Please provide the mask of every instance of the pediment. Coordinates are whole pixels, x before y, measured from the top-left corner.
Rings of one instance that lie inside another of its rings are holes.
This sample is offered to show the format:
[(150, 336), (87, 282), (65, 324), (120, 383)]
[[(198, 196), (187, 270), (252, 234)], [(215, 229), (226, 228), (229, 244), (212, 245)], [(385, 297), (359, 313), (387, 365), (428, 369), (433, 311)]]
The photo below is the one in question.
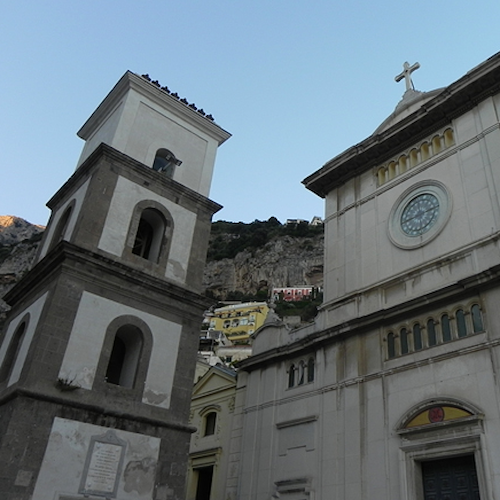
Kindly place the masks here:
[(236, 383), (236, 372), (233, 373), (228, 369), (213, 367), (194, 385), (193, 397), (199, 397), (208, 394), (218, 392), (235, 387)]

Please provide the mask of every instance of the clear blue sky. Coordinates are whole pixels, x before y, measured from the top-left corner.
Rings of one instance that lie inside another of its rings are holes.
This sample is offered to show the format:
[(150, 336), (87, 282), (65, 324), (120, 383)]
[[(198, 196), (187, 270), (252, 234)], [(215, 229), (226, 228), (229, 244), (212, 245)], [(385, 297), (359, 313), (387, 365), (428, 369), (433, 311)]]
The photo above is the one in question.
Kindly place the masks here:
[(0, 11), (0, 112), (0, 215), (17, 215), (37, 224), (45, 224), (50, 213), (44, 204), (73, 172), (83, 144), (75, 133), (126, 70), (148, 74), (214, 116), (217, 123), (234, 135), (219, 150), (210, 198), (224, 205), (214, 220), (242, 221), (265, 220), (274, 215), (283, 222), (288, 218), (310, 219), (313, 215), (323, 216), (324, 202), (304, 188), (300, 181), (342, 151), (367, 137), (393, 110), (404, 91), (404, 82), (394, 83), (404, 61), (420, 62), (421, 68), (412, 75), (417, 90), (426, 91), (448, 85), (500, 49), (500, 1), (421, 1), (249, 0), (119, 0), (18, 0), (4, 3)]

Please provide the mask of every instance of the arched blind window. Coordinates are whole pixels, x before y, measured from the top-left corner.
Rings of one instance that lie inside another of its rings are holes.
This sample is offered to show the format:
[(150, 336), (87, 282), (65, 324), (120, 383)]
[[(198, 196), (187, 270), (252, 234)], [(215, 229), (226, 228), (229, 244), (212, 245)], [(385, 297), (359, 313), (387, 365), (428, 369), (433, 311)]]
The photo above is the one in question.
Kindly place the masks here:
[(51, 241), (50, 245), (50, 249), (54, 248), (63, 238), (69, 222), (73, 208), (72, 204), (71, 206), (67, 207), (57, 223)]
[(11, 339), (8, 347), (6, 352), (4, 360), (0, 369), (0, 383), (7, 381), (10, 377), (20, 350), (26, 329), (26, 321), (23, 321), (17, 328), (14, 333)]

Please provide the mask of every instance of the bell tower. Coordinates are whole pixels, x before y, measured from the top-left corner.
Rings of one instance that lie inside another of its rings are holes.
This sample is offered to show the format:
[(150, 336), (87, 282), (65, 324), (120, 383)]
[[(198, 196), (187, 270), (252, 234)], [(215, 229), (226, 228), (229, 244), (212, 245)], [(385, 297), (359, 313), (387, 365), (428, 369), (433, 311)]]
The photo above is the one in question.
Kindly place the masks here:
[(203, 112), (145, 77), (127, 71), (77, 134), (86, 141), (76, 171), (47, 204), (52, 212), (33, 268), (5, 298), (12, 307), (0, 344), (0, 498), (7, 500), (75, 500), (81, 498), (157, 499), (162, 500), (182, 498), (191, 428), (187, 424), (201, 313), (208, 306), (200, 290), (212, 214), (221, 208), (208, 197), (217, 147), (231, 136)]

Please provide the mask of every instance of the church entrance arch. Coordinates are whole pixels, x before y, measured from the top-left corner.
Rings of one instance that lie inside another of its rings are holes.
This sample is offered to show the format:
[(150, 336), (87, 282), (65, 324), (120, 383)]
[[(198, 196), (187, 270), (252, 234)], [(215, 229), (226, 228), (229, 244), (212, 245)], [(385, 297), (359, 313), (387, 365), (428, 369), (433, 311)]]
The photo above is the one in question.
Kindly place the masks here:
[(468, 403), (450, 398), (429, 400), (419, 404), (405, 414), (398, 424), (397, 431), (400, 437), (402, 499), (411, 500), (435, 500), (439, 499), (460, 500), (485, 500), (491, 497), (488, 485), (485, 480), (486, 454), (484, 449), (483, 414), (479, 409)]

